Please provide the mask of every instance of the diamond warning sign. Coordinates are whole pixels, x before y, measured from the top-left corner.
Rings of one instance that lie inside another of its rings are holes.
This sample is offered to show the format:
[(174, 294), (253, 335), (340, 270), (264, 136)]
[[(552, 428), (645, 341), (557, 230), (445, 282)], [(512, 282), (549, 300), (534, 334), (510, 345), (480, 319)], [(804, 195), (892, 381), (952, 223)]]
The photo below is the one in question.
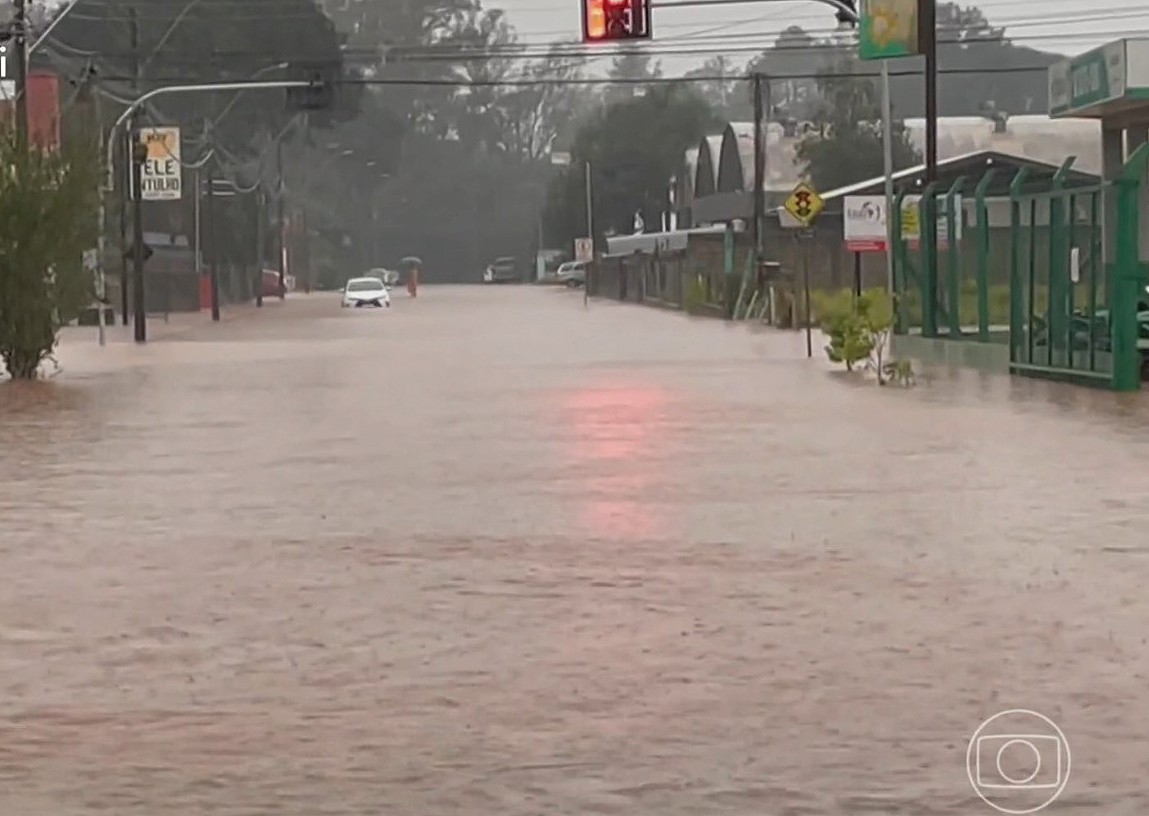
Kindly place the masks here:
[(814, 189), (805, 183), (798, 183), (784, 204), (785, 209), (804, 227), (809, 227), (824, 207), (824, 203), (822, 199)]

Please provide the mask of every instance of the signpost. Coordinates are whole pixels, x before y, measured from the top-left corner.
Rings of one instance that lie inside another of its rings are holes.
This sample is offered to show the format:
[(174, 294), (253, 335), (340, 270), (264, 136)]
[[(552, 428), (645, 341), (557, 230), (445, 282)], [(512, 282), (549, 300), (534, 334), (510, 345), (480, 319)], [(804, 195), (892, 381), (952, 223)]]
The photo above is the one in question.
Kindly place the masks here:
[(809, 241), (814, 237), (813, 223), (824, 208), (824, 201), (814, 188), (807, 184), (799, 182), (782, 206), (791, 217), (793, 222), (784, 225), (795, 229), (795, 240), (803, 243), (802, 259), (803, 263), (803, 285), (804, 291), (807, 357), (812, 359), (812, 333), (810, 279), (810, 258)]
[[(902, 216), (902, 240), (916, 246), (920, 240), (920, 195), (912, 195), (904, 197)], [(937, 249), (945, 249), (949, 246), (948, 223), (948, 218), (944, 208), (939, 206), (937, 218)], [(963, 232), (963, 204), (961, 195), (956, 195), (955, 200), (955, 240), (960, 242)]]
[[(1126, 51), (1126, 41), (1121, 40), (1062, 61), (1049, 68), (1049, 114), (1054, 117), (1075, 114), (1092, 107), (1119, 100), (1126, 94), (1129, 76)], [(1140, 49), (1139, 57), (1144, 54), (1144, 49)]]
[[(894, 198), (892, 140), (893, 117), (890, 95), (889, 60), (924, 55), (926, 80), (926, 170), (930, 181), (936, 174), (937, 117), (936, 112), (936, 13), (932, 2), (925, 4), (918, 0), (861, 0), (859, 19), (859, 57), (864, 60), (879, 60), (881, 64), (884, 185), (885, 213), (892, 207)], [(890, 296), (894, 295), (894, 254), (887, 251), (887, 285)], [(890, 223), (888, 219), (885, 245), (889, 247), (896, 238), (889, 234)]]
[(791, 194), (784, 203), (784, 209), (794, 218), (798, 225), (804, 228), (809, 228), (824, 208), (824, 202), (815, 189), (807, 184), (801, 182), (796, 185)]
[(156, 127), (140, 129), (140, 139), (147, 147), (147, 155), (142, 168), (141, 177), (142, 201), (167, 201), (180, 200), (182, 196), (182, 172), (180, 142), (180, 131), (178, 127)]
[(895, 58), (914, 56), (921, 54), (919, 39), (919, 0), (863, 0), (859, 23), (859, 57), (864, 60)]
[(885, 196), (847, 196), (844, 200), (844, 236), (848, 250), (856, 253), (863, 252), (885, 252), (888, 244), (888, 232)]

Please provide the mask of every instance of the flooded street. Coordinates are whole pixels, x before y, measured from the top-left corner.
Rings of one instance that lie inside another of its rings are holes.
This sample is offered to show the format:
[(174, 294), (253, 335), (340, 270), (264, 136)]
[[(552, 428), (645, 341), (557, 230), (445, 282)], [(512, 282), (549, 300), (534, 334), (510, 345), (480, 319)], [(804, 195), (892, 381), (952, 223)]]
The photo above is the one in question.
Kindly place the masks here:
[(16, 816), (372, 816), (379, 814), (699, 816), (703, 814), (992, 814), (966, 779), (966, 744), (982, 720), (1006, 708), (1036, 709), (1060, 725), (1072, 749), (1072, 777), (1051, 813), (1134, 814), (1149, 806), (1149, 400), (966, 373), (908, 390), (857, 385), (804, 358), (804, 339), (666, 313), (529, 287), (429, 287), (385, 312), (341, 311), (336, 297), (304, 296), (213, 326), (206, 317), (141, 349), (125, 341), (98, 348), (93, 328), (66, 337), (58, 376), (32, 386), (0, 384), (0, 814)]

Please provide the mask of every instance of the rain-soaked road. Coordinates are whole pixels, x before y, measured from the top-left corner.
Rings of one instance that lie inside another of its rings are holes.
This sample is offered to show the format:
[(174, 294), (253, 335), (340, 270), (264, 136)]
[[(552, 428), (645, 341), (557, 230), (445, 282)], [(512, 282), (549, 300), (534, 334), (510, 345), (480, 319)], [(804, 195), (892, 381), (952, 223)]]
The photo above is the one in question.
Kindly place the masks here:
[(197, 816), (554, 815), (991, 814), (966, 781), (966, 741), (982, 719), (1007, 707), (1033, 708), (1058, 722), (1072, 746), (1072, 776), (1055, 813), (1144, 813), (1149, 801), (1149, 415), (1143, 399), (967, 376), (906, 390), (856, 386), (803, 359), (803, 340), (599, 301), (584, 312), (580, 295), (534, 288), (432, 288), (382, 314), (341, 312), (335, 300), (315, 295), (147, 345), (96, 346), (91, 330), (64, 343), (61, 375), (30, 388), (0, 385), (0, 814), (16, 816)]

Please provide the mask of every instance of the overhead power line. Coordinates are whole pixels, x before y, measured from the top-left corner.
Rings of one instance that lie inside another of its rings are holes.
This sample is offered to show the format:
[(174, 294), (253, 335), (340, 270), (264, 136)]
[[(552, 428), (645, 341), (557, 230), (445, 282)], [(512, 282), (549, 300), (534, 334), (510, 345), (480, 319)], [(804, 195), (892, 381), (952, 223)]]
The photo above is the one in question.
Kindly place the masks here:
[[(336, 84), (363, 86), (466, 87), (519, 87), (544, 86), (654, 85), (742, 81), (751, 81), (752, 74), (736, 75), (704, 75), (639, 78), (522, 78), (479, 80), (427, 78), (347, 78), (336, 80)], [(823, 79), (877, 79), (882, 75), (876, 71), (836, 72), (829, 71), (770, 74), (768, 79), (775, 81)], [(939, 69), (938, 75), (1003, 75), (1047, 72), (1047, 66), (1023, 66), (1015, 68), (971, 68)], [(923, 75), (921, 70), (894, 69), (889, 72), (890, 77)], [(187, 79), (179, 77), (155, 77), (151, 81), (178, 83)], [(103, 81), (127, 82), (128, 77), (104, 76)]]
[[(389, 63), (395, 65), (412, 65), (422, 63), (468, 63), (502, 61), (512, 62), (537, 61), (549, 58), (588, 61), (625, 56), (676, 57), (731, 55), (809, 54), (813, 56), (849, 54), (857, 49), (856, 42), (824, 43), (812, 46), (775, 46), (749, 42), (728, 42), (735, 37), (706, 37), (715, 41), (714, 45), (661, 48), (636, 46), (616, 48), (606, 51), (590, 48), (530, 52), (526, 50), (464, 51), (433, 50), (397, 52), (390, 55)], [(256, 60), (277, 61), (283, 58), (281, 53), (249, 51), (215, 52), (210, 57), (186, 50), (174, 49), (165, 53), (163, 60), (167, 65), (226, 65), (227, 61)], [(381, 60), (378, 51), (357, 51), (350, 48), (341, 55), (347, 64), (375, 65)], [(92, 52), (76, 48), (66, 43), (58, 43), (63, 49), (80, 56), (113, 60), (130, 58), (131, 51)], [(964, 41), (943, 39), (939, 41), (944, 60), (948, 47), (974, 46), (980, 44), (1002, 44), (1007, 40), (983, 39)], [(1149, 36), (1149, 29), (1097, 32), (1097, 38)], [(1069, 35), (1043, 35), (1040, 39), (1056, 40), (1066, 39)]]

